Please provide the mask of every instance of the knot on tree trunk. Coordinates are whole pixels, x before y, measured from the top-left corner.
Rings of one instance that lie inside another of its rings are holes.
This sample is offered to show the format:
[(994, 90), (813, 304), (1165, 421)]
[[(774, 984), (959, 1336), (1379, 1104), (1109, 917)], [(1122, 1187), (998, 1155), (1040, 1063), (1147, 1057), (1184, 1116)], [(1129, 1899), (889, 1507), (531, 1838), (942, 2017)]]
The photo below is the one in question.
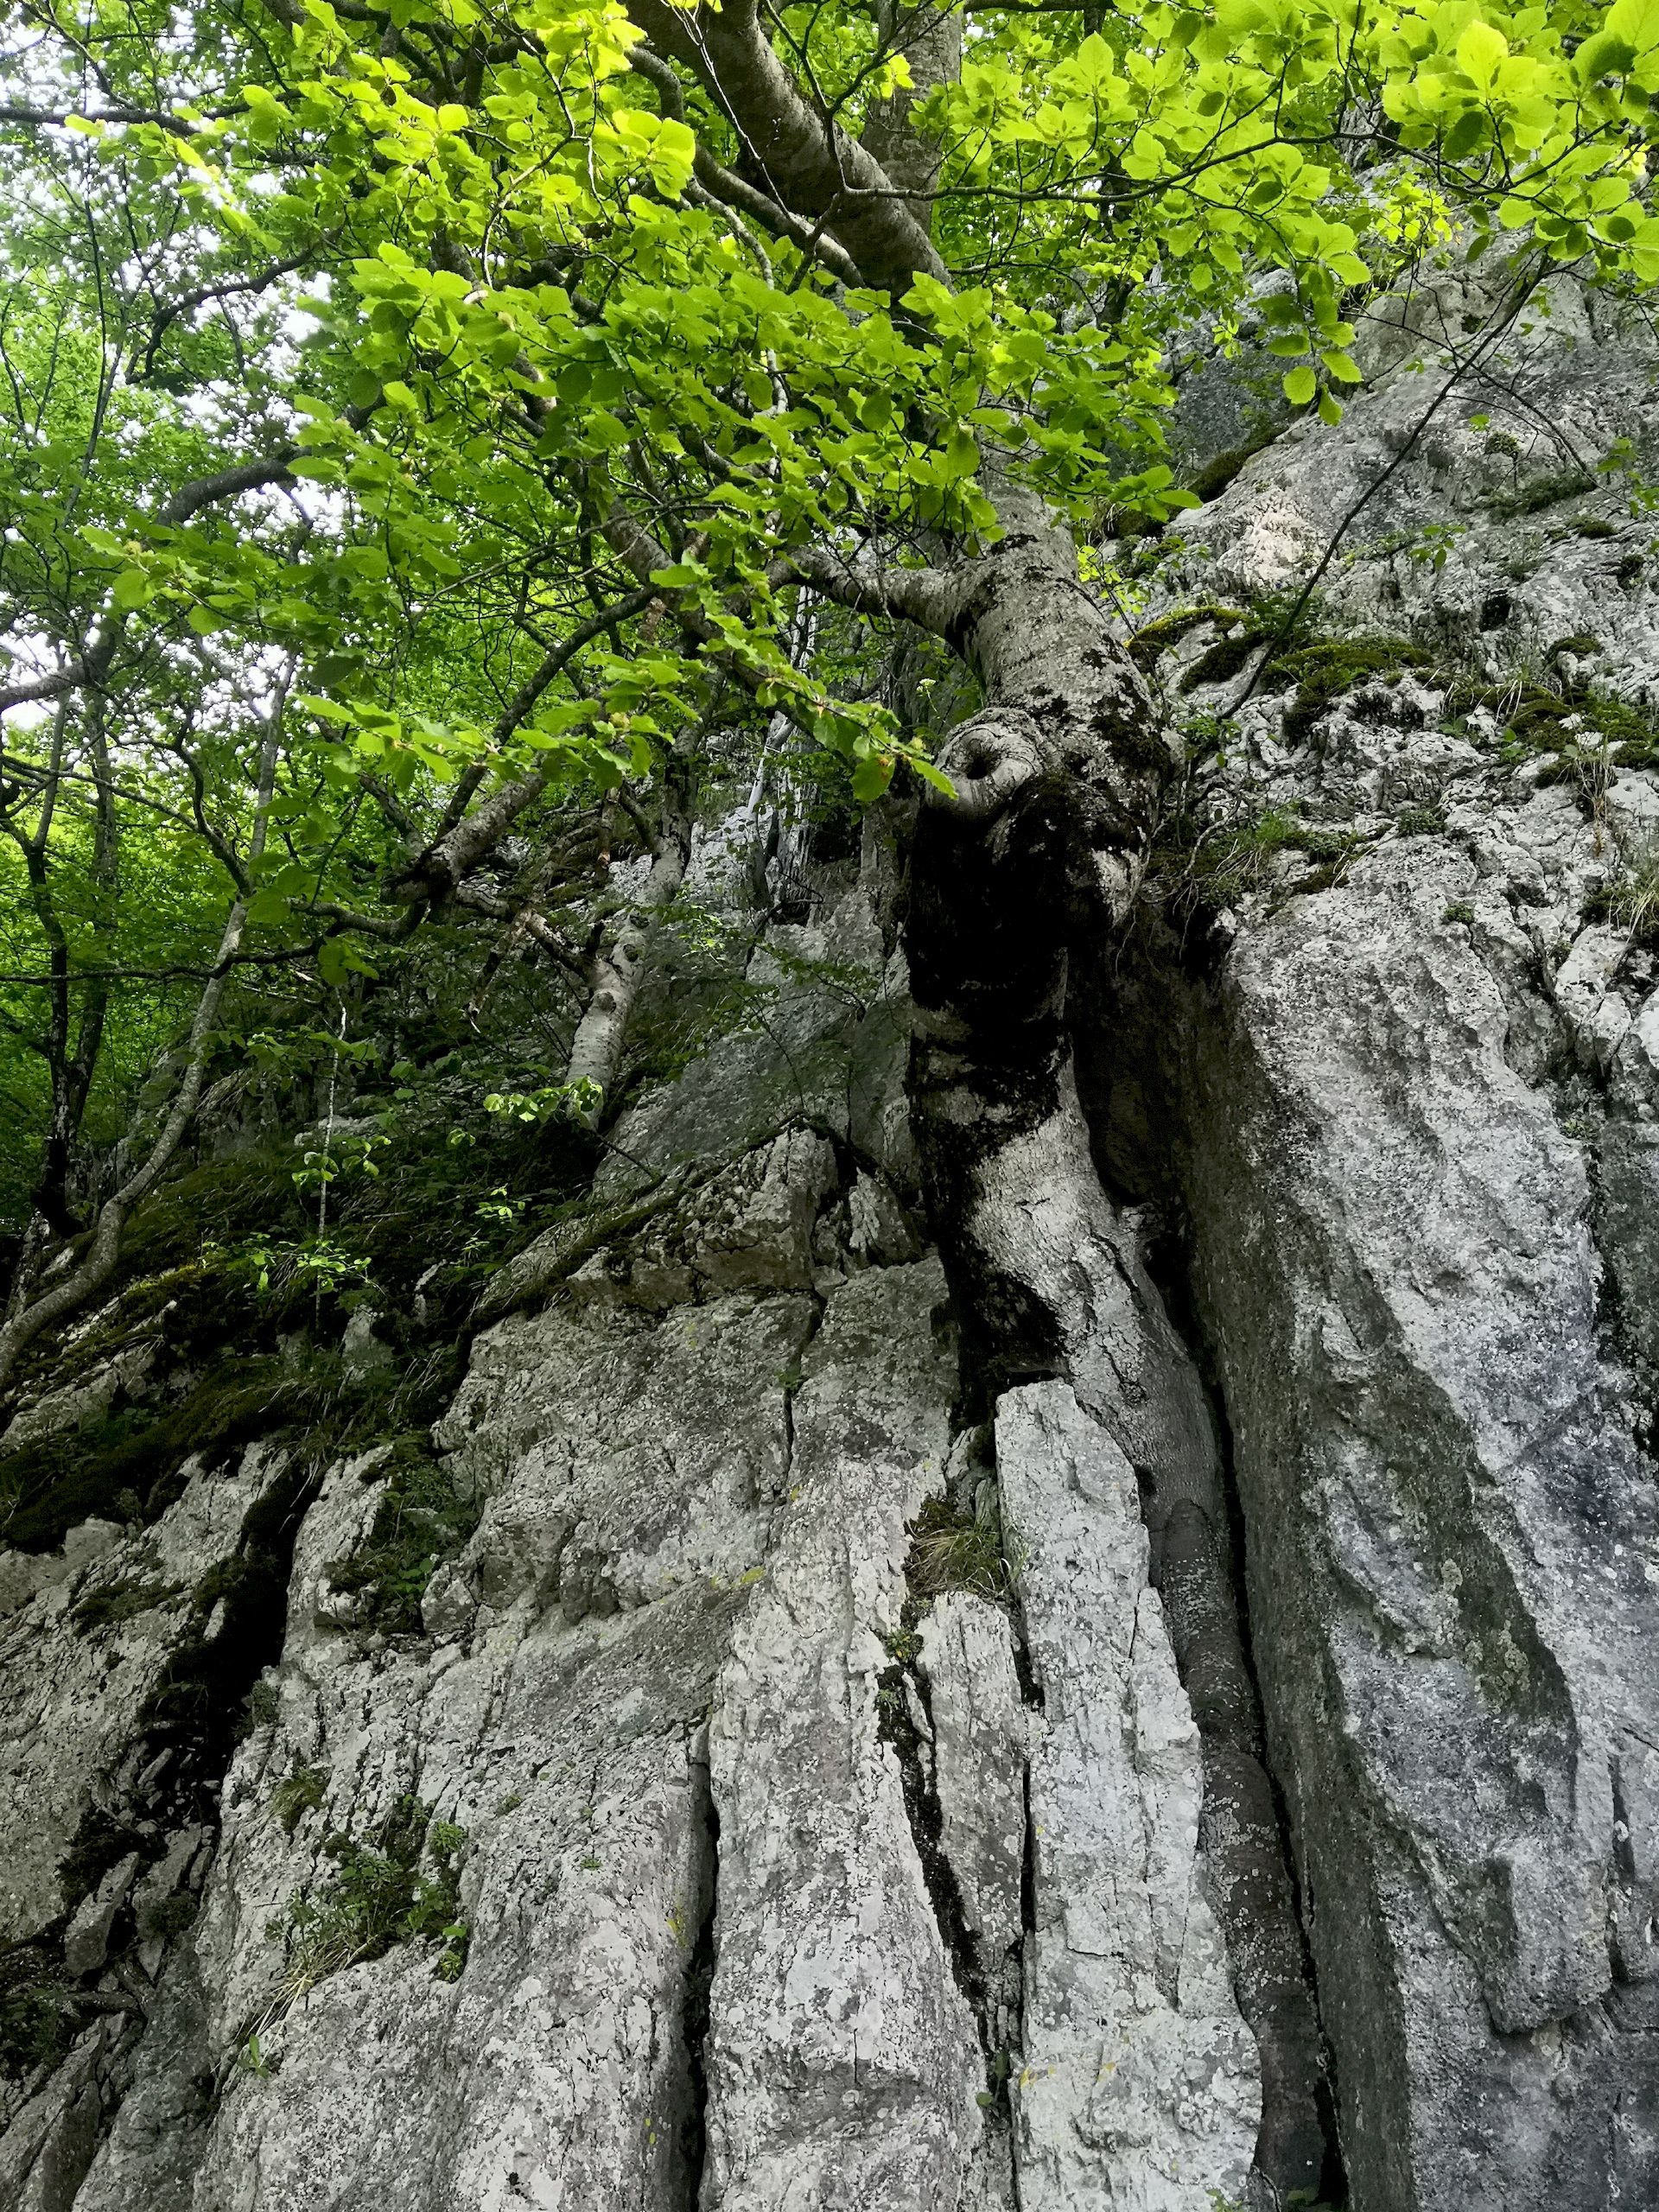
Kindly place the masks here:
[(951, 781), (949, 793), (931, 785), (925, 787), (925, 803), (944, 809), (963, 821), (986, 825), (1004, 811), (1016, 795), (1052, 765), (1036, 720), (1020, 709), (995, 706), (969, 718), (949, 734), (937, 757), (937, 765)]

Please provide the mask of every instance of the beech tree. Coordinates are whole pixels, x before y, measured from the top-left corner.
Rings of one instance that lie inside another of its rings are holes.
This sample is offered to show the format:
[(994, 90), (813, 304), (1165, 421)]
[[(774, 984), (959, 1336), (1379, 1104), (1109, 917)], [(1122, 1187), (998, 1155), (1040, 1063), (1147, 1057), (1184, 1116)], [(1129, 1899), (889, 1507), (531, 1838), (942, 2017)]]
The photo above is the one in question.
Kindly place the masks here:
[[(182, 16), (154, 0), (22, 0), (4, 35), (0, 589), (6, 614), (0, 863), (12, 902), (0, 991), (15, 1263), (0, 1373), (109, 1281), (130, 1213), (167, 1169), (212, 1083), (239, 1064), (277, 988), (289, 1014), (378, 976), (435, 917), (460, 918), (543, 966), (569, 1017), (557, 1089), (578, 1120), (606, 1121), (649, 929), (677, 893), (713, 734), (785, 748), (793, 774), (867, 805), (918, 785), (908, 944), (918, 1013), (913, 1078), (927, 1180), (964, 1303), (1002, 1350), (1133, 1378), (1148, 1410), (1138, 1450), (1171, 1628), (1195, 1704), (1210, 1704), (1210, 1821), (1236, 1925), (1242, 2000), (1264, 2050), (1263, 2171), (1287, 2190), (1318, 2179), (1317, 2042), (1230, 1596), (1215, 1451), (1146, 1279), (1099, 1185), (1071, 1079), (1067, 978), (1131, 913), (1175, 747), (1129, 657), (1110, 586), (1116, 549), (1192, 502), (1165, 451), (1174, 349), (1230, 349), (1245, 300), (1263, 302), (1287, 405), (1338, 422), (1363, 318), (1432, 247), (1486, 259), (1495, 309), (1470, 352), (1491, 348), (1554, 268), (1637, 289), (1659, 277), (1645, 163), (1659, 74), (1659, 0), (1503, 8), (1488, 0), (1136, 0), (1076, 10), (1033, 0), (761, 5), (760, 0), (209, 0)], [(918, 632), (963, 669), (958, 718), (933, 728), (916, 688), (842, 680)], [(647, 861), (644, 891), (592, 907), (618, 838)]]

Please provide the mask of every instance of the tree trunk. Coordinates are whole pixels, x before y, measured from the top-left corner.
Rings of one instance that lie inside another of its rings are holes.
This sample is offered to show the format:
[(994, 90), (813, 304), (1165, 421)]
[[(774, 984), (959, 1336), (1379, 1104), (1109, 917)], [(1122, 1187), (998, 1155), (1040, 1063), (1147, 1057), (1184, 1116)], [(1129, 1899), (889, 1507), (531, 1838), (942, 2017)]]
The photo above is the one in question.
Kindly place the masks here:
[(1059, 1377), (1135, 1469), (1170, 1640), (1204, 1744), (1205, 1802), (1200, 1831), (1240, 2010), (1257, 2039), (1263, 2090), (1255, 2183), (1266, 2204), (1318, 2189), (1326, 2152), (1321, 2044), (1285, 1847), (1262, 1753), (1260, 1712), (1243, 1647), (1215, 1427), (1198, 1373), (1149, 1277), (1135, 1233), (1102, 1187), (1075, 1081), (1067, 970), (1071, 960), (1102, 961), (1134, 899), (1160, 782), (1173, 763), (1149, 700), (1092, 598), (1038, 540), (988, 561), (968, 591), (960, 646), (985, 685), (987, 706), (947, 741), (944, 758), (957, 785), (955, 800), (925, 810), (915, 850), (909, 948), (919, 1014), (911, 1090), (929, 1205), (975, 1355), (987, 1415), (1000, 1393), (1038, 1377)]
[(605, 928), (594, 958), (591, 995), (574, 1037), (565, 1077), (566, 1084), (585, 1086), (575, 1111), (584, 1126), (595, 1128), (603, 1119), (614, 1087), (655, 920), (677, 894), (683, 878), (690, 847), (691, 824), (685, 816), (665, 814), (658, 849), (638, 901), (629, 902)]

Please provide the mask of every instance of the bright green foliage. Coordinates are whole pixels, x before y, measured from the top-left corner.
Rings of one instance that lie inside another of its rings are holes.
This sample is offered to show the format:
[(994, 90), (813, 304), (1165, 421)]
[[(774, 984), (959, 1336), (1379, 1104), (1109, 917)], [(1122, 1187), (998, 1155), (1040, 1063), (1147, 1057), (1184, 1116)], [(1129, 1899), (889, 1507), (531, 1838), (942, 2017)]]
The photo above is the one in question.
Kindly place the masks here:
[[(143, 0), (26, 0), (3, 32), (0, 260), (10, 285), (0, 326), (0, 614), (11, 660), (0, 677), (0, 1228), (42, 1225), (36, 1249), (86, 1224), (97, 1163), (144, 1155), (178, 1091), (181, 1044), (225, 943), (231, 980), (202, 1043), (208, 1072), (281, 1087), (300, 1039), (322, 1038), (337, 1061), (448, 893), (429, 849), (510, 790), (532, 860), (473, 931), (568, 910), (582, 870), (563, 855), (584, 823), (608, 855), (619, 790), (660, 811), (670, 779), (768, 742), (832, 797), (876, 799), (903, 763), (929, 774), (922, 739), (867, 684), (869, 607), (809, 627), (801, 578), (974, 556), (996, 543), (1003, 487), (1023, 480), (1085, 536), (1108, 514), (1155, 528), (1191, 499), (1162, 450), (1170, 343), (1200, 324), (1225, 351), (1247, 293), (1259, 300), (1288, 401), (1338, 418), (1368, 308), (1433, 245), (1484, 254), (1515, 300), (1563, 264), (1613, 287), (1659, 280), (1646, 165), (1659, 59), (1656, 0), (1525, 7), (1364, 0), (1127, 0), (1092, 31), (1081, 13), (1016, 6), (967, 15), (961, 71), (923, 87), (912, 118), (940, 162), (925, 238), (890, 284), (855, 264), (829, 220), (755, 206), (791, 198), (685, 63), (653, 53), (615, 0), (207, 1), (182, 16)], [(763, 18), (795, 95), (851, 135), (913, 80), (912, 58), (882, 47), (875, 11), (849, 3)], [(550, 1098), (563, 1071), (541, 1065), (492, 1095)]]

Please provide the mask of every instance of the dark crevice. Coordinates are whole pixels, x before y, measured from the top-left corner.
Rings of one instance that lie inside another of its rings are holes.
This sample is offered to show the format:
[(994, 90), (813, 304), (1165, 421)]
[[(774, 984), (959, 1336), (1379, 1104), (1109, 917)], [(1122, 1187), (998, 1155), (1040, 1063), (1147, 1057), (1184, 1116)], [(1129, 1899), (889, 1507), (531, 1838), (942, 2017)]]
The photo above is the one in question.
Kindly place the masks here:
[(908, 1625), (895, 1640), (894, 1656), (877, 1677), (878, 1730), (880, 1739), (893, 1746), (898, 1758), (906, 1812), (927, 1892), (956, 1986), (971, 2009), (988, 2067), (993, 2056), (988, 1999), (976, 1946), (967, 1924), (957, 1877), (943, 1845), (943, 1814), (910, 1700), (917, 1699), (930, 1737), (932, 1732), (931, 1694), (925, 1678), (914, 1663), (917, 1637)]
[[(1095, 1009), (1096, 1031), (1108, 1022), (1117, 1050), (1110, 1063), (1079, 1052), (1082, 1101), (1097, 1170), (1114, 1205), (1143, 1207), (1141, 1258), (1171, 1328), (1180, 1340), (1204, 1395), (1217, 1461), (1217, 1521), (1197, 1503), (1160, 1501), (1154, 1472), (1136, 1467), (1137, 1491), (1151, 1541), (1150, 1580), (1162, 1599), (1178, 1668), (1200, 1733), (1205, 1777), (1200, 1828), (1242, 2012), (1256, 2037), (1262, 2063), (1263, 2112), (1253, 2186), (1268, 2204), (1315, 2190), (1321, 2204), (1345, 2202), (1331, 2050), (1319, 2016), (1317, 1984), (1285, 1790), (1267, 1750), (1245, 1568), (1249, 1540), (1222, 1390), (1198, 1304), (1168, 1150), (1168, 1083), (1154, 1056), (1140, 1051), (1136, 1021), (1113, 1020), (1113, 1007)], [(1133, 997), (1137, 979), (1119, 977)]]
[[(217, 1843), (223, 1777), (251, 1723), (248, 1706), (260, 1675), (282, 1655), (294, 1545), (305, 1511), (320, 1485), (321, 1468), (314, 1459), (292, 1454), (246, 1516), (236, 1553), (203, 1576), (192, 1593), (191, 1624), (137, 1717), (132, 1737), (103, 1803), (89, 1808), (60, 1867), (60, 1880), (74, 1904), (53, 1928), (0, 1961), (6, 2045), (19, 2033), (27, 2039), (21, 2048), (0, 2048), (0, 2062), (49, 2069), (66, 2058), (99, 2015), (124, 2011), (130, 2024), (97, 2062), (92, 2081), (100, 2105), (98, 2127), (58, 2145), (58, 2171), (70, 2190), (78, 2187), (130, 2086), (130, 2065), (154, 1989), (190, 1922)], [(71, 1971), (64, 1946), (77, 1907), (130, 1855), (138, 1863), (99, 1964), (80, 1975)], [(140, 1926), (130, 1893), (182, 1833), (199, 1827), (204, 1840), (180, 1871), (180, 1887), (148, 1910)], [(153, 1979), (140, 1961), (141, 1949), (160, 1943)]]
[(1631, 1372), (1635, 1442), (1649, 1462), (1659, 1462), (1659, 1331), (1653, 1294), (1659, 1287), (1659, 1244), (1647, 1229), (1659, 1187), (1659, 1153), (1645, 1174), (1631, 1155), (1647, 1151), (1641, 1142), (1643, 1125), (1608, 1115), (1603, 1097), (1593, 1097), (1565, 1117), (1580, 1146), (1590, 1192), (1587, 1218), (1598, 1265), (1595, 1316), (1598, 1339), (1605, 1355)]
[(680, 2130), (681, 2173), (680, 2204), (683, 2212), (696, 2212), (701, 2200), (707, 2156), (707, 2120), (709, 2096), (707, 2050), (711, 2024), (711, 1996), (716, 1955), (716, 1923), (721, 1824), (708, 1768), (699, 1764), (696, 1766), (702, 1798), (705, 1842), (701, 1859), (700, 1915), (686, 1969), (683, 2029), (687, 2060), (687, 2106)]
[(1018, 1586), (1013, 1562), (1009, 1561), (1010, 1585), (1015, 1591), (1011, 1617), (1013, 1662), (1022, 1701), (1027, 1709), (1040, 1713), (1046, 1710), (1046, 1698), (1041, 1682), (1036, 1673), (1031, 1656), (1023, 1608), (1017, 1594)]

